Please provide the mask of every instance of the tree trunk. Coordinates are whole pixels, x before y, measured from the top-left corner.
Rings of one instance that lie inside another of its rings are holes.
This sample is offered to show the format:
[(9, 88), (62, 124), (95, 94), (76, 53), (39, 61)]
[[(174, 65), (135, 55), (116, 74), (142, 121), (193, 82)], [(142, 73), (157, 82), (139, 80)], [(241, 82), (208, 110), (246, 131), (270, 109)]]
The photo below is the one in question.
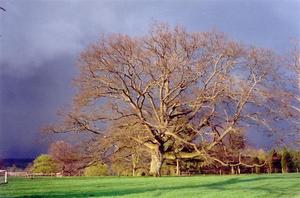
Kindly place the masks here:
[(136, 176), (136, 169), (137, 171), (136, 162), (135, 156), (133, 153), (132, 155), (132, 176)]
[(234, 167), (232, 165), (231, 167), (231, 174), (234, 175), (235, 173)]
[(176, 175), (179, 176), (180, 174), (180, 168), (179, 159), (176, 159)]
[(136, 168), (133, 168), (132, 172), (132, 176), (136, 176)]
[(161, 170), (163, 162), (163, 156), (161, 152), (154, 152), (156, 153), (152, 153), (151, 158), (150, 170), (149, 174), (156, 177), (160, 177), (161, 175)]
[(256, 165), (255, 170), (256, 174), (259, 174), (260, 172), (260, 167), (257, 167)]

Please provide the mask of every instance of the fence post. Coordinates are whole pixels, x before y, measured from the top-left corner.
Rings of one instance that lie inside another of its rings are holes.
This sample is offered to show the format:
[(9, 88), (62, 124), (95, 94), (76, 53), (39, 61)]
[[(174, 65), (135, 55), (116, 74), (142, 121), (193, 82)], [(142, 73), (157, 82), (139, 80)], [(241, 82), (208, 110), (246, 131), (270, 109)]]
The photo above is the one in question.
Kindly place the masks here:
[(4, 183), (7, 183), (7, 171), (5, 171), (4, 178)]

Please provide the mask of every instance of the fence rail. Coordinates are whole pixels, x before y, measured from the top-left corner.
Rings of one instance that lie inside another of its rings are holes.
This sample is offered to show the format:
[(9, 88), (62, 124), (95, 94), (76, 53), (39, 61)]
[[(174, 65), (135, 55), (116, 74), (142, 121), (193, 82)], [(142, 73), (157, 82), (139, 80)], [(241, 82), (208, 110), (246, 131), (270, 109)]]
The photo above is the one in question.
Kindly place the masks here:
[(42, 177), (46, 176), (50, 177), (48, 176), (53, 177), (62, 177), (62, 174), (60, 173), (47, 173), (49, 174), (41, 173), (36, 173), (20, 172), (8, 172), (8, 176), (17, 177), (30, 177), (28, 178)]

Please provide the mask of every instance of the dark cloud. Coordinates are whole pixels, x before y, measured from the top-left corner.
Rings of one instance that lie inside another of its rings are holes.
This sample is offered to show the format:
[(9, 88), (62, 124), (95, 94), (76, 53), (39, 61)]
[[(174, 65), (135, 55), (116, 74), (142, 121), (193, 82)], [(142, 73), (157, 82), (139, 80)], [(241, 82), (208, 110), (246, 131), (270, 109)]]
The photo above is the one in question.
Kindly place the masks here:
[(269, 0), (261, 1), (223, 0), (205, 1), (197, 0), (139, 1), (135, 0), (121, 1), (107, 1), (85, 0), (70, 1), (46, 0), (42, 1), (36, 0), (0, 0), (0, 4), (8, 11), (0, 14), (0, 106), (1, 110), (0, 117), (0, 157), (32, 157), (46, 149), (47, 142), (41, 141), (41, 136), (39, 132), (40, 127), (55, 120), (58, 108), (69, 103), (71, 96), (74, 92), (70, 83), (76, 72), (75, 64), (80, 52), (90, 43), (96, 41), (100, 33), (122, 32), (134, 35), (138, 35), (145, 32), (151, 23), (158, 21), (168, 22), (173, 25), (180, 24), (193, 31), (207, 31), (215, 27), (244, 42), (280, 50), (286, 48), (290, 37), (300, 37), (300, 29), (299, 18), (300, 2), (296, 0), (284, 1)]
[(39, 129), (50, 122), (56, 121), (56, 112), (60, 106), (66, 105), (71, 96), (75, 92), (70, 83), (75, 73), (70, 68), (73, 64), (70, 57), (64, 56), (62, 57), (57, 57), (44, 63), (42, 67), (36, 68), (32, 74), (22, 78), (6, 74), (1, 74), (1, 90), (0, 95), (1, 99), (0, 126), (0, 156), (23, 157), (35, 155), (37, 153), (45, 150), (46, 136), (39, 133)]

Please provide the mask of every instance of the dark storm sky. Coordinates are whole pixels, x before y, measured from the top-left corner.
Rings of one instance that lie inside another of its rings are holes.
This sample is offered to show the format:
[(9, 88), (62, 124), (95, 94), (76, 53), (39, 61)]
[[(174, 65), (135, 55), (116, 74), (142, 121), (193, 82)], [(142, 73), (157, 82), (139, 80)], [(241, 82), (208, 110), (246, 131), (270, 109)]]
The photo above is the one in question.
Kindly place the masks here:
[(70, 82), (77, 72), (75, 65), (78, 55), (90, 43), (97, 40), (99, 33), (121, 32), (133, 35), (138, 35), (146, 32), (149, 25), (155, 21), (161, 21), (185, 26), (190, 31), (205, 31), (216, 28), (243, 42), (260, 46), (273, 48), (279, 51), (286, 50), (290, 38), (300, 38), (300, 0), (288, 1), (262, 0), (258, 1), (248, 0), (223, 0), (203, 1), (199, 0), (163, 1), (149, 1), (127, 0), (120, 1), (64, 0), (60, 1), (56, 0), (0, 0), (0, 6), (5, 8), (8, 12), (0, 12), (0, 144), (0, 158), (7, 157), (13, 158), (34, 157), (38, 154), (45, 151), (47, 147), (47, 142), (44, 135), (39, 132), (39, 128), (56, 120), (56, 110), (68, 104), (74, 91)]

